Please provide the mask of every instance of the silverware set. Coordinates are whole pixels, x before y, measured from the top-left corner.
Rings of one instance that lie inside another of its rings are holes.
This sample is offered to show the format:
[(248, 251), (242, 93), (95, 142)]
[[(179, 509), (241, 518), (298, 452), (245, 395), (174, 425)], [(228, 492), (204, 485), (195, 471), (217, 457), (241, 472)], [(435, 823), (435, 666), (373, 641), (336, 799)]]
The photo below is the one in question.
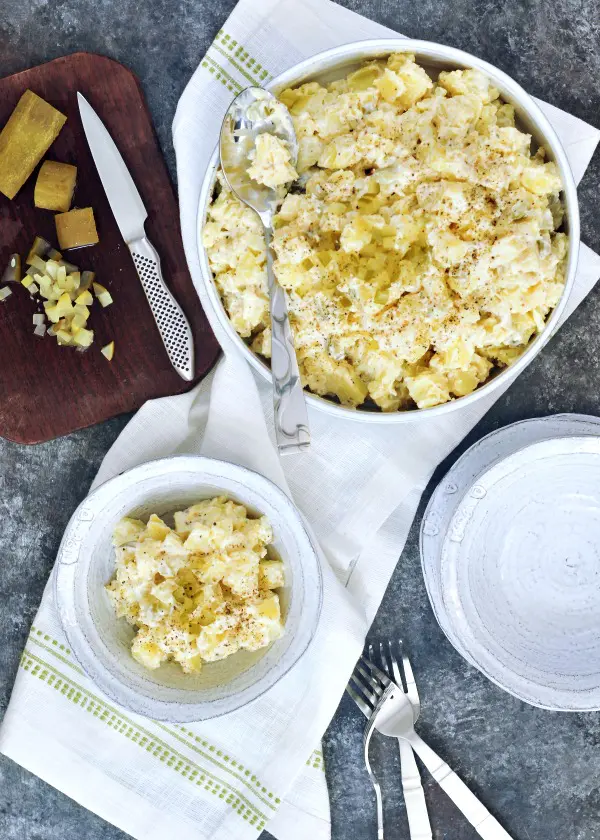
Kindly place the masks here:
[(457, 775), (417, 734), (414, 727), (420, 712), (419, 696), (410, 661), (398, 645), (389, 642), (376, 647), (369, 645), (368, 655), (363, 654), (359, 659), (346, 690), (367, 719), (363, 740), (365, 764), (375, 792), (377, 807), (378, 840), (384, 840), (382, 789), (370, 763), (369, 747), (374, 731), (396, 738), (399, 744), (403, 790), (409, 825), (411, 840), (432, 840), (432, 830), (420, 776), (415, 757), (416, 753), (435, 780), (461, 811), (480, 836), (488, 840), (511, 840), (510, 836)]

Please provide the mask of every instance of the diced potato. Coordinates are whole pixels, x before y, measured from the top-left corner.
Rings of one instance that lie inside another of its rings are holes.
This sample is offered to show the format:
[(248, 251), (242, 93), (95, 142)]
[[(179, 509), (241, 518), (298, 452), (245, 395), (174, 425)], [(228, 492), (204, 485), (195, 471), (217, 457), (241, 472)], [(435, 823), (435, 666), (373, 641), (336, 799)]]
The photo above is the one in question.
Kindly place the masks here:
[(284, 586), (284, 565), (282, 561), (276, 560), (262, 560), (259, 565), (259, 585), (261, 589), (275, 589)]
[(145, 529), (145, 524), (140, 520), (129, 517), (125, 517), (119, 521), (114, 530), (113, 535), (113, 544), (118, 547), (125, 545), (129, 543), (134, 543)]
[[(160, 540), (162, 541), (171, 531), (171, 530), (160, 517), (155, 514), (152, 514), (149, 519), (146, 528), (147, 534), (151, 539)], [(103, 353), (105, 348), (102, 348)]]
[(260, 600), (257, 606), (257, 613), (267, 619), (279, 623), (281, 619), (280, 605), (278, 595), (271, 595), (273, 596)]
[(63, 114), (28, 89), (22, 96), (8, 121), (0, 134), (0, 191), (10, 199), (14, 198), (60, 132), (67, 119)]
[(34, 194), (34, 202), (36, 207), (44, 209), (65, 212), (70, 209), (76, 182), (77, 172), (77, 167), (64, 163), (46, 160), (42, 165), (38, 174)]
[(349, 74), (347, 79), (350, 90), (354, 90), (361, 91), (373, 86), (376, 80), (381, 74), (382, 70), (381, 66), (376, 63), (370, 63)]
[(105, 357), (108, 361), (112, 361), (114, 356), (114, 352), (115, 344), (113, 340), (110, 343), (101, 348), (101, 352)]
[(74, 248), (96, 245), (99, 241), (92, 207), (73, 210), (55, 216), (57, 235), (60, 247), (67, 250)]

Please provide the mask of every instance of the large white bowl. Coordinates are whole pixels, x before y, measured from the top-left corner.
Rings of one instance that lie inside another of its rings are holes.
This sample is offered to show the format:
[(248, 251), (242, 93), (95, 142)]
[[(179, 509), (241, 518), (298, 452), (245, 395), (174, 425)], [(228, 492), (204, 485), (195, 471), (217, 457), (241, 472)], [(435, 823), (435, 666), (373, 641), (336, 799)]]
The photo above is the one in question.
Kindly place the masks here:
[[(126, 472), (98, 487), (76, 510), (67, 527), (59, 551), (55, 577), (55, 593), (61, 621), (75, 657), (98, 688), (122, 706), (151, 718), (179, 723), (199, 721), (232, 712), (263, 694), (291, 669), (308, 648), (316, 630), (322, 603), (322, 580), (319, 560), (302, 518), (288, 497), (268, 479), (239, 465), (201, 457), (181, 456), (150, 462)], [(285, 563), (285, 586), (280, 592), (285, 631), (282, 637), (262, 652), (240, 652), (221, 661), (205, 665), (199, 675), (185, 675), (178, 664), (168, 662), (155, 671), (147, 670), (132, 657), (130, 650), (134, 629), (123, 619), (117, 619), (104, 587), (114, 575), (115, 563), (112, 535), (115, 524), (125, 515), (146, 518), (153, 512), (165, 517), (196, 502), (221, 494), (244, 504), (252, 515), (266, 514), (274, 533), (273, 552)]]
[[(560, 301), (548, 320), (545, 330), (533, 341), (528, 349), (511, 367), (497, 373), (485, 384), (471, 394), (433, 408), (394, 412), (381, 412), (344, 407), (331, 400), (307, 393), (309, 405), (332, 415), (362, 422), (387, 424), (414, 421), (417, 414), (424, 418), (440, 415), (474, 402), (498, 388), (533, 359), (552, 336), (573, 286), (577, 264), (580, 232), (579, 215), (576, 187), (564, 149), (549, 122), (531, 97), (510, 77), (492, 65), (463, 51), (431, 42), (400, 38), (389, 38), (352, 43), (321, 53), (294, 66), (270, 82), (266, 87), (276, 94), (288, 87), (315, 80), (323, 83), (342, 77), (366, 60), (382, 57), (394, 52), (407, 52), (415, 54), (417, 61), (434, 73), (447, 69), (476, 68), (486, 74), (500, 91), (502, 98), (514, 106), (519, 126), (532, 135), (535, 144), (544, 146), (548, 152), (548, 158), (555, 161), (561, 173), (565, 211), (565, 228), (569, 238), (568, 258), (565, 289)], [(218, 337), (225, 335), (265, 380), (271, 381), (271, 369), (239, 336), (229, 321), (213, 279), (201, 235), (214, 187), (219, 158), (217, 148), (210, 161), (201, 191), (198, 218), (198, 250), (206, 291), (203, 302), (207, 316)]]

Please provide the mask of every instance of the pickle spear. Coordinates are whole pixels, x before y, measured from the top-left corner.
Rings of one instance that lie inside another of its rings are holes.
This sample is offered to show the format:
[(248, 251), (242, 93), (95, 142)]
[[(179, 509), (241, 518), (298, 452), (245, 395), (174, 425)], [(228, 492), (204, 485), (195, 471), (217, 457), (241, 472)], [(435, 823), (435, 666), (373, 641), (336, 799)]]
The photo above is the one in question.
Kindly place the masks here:
[(56, 138), (66, 121), (66, 116), (28, 89), (22, 96), (5, 126), (0, 134), (0, 191), (10, 199), (14, 198)]

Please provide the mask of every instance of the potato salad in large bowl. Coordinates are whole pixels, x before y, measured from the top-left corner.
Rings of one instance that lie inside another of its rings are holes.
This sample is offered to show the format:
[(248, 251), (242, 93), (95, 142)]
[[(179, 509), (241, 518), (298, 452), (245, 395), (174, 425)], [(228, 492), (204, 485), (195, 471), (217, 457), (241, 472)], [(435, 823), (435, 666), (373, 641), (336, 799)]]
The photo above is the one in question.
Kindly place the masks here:
[[(275, 217), (275, 275), (287, 293), (296, 350), (304, 388), (348, 408), (392, 412), (432, 408), (472, 393), (490, 378), (519, 359), (544, 328), (564, 292), (569, 241), (563, 226), (562, 179), (558, 166), (516, 121), (515, 111), (484, 71), (472, 68), (428, 72), (411, 53), (399, 52), (367, 62), (332, 82), (310, 81), (278, 91), (279, 99), (292, 113), (299, 145), (297, 179)], [(218, 173), (201, 237), (222, 304), (237, 334), (262, 358), (270, 357), (270, 323), (265, 247), (259, 218), (231, 193)]]

